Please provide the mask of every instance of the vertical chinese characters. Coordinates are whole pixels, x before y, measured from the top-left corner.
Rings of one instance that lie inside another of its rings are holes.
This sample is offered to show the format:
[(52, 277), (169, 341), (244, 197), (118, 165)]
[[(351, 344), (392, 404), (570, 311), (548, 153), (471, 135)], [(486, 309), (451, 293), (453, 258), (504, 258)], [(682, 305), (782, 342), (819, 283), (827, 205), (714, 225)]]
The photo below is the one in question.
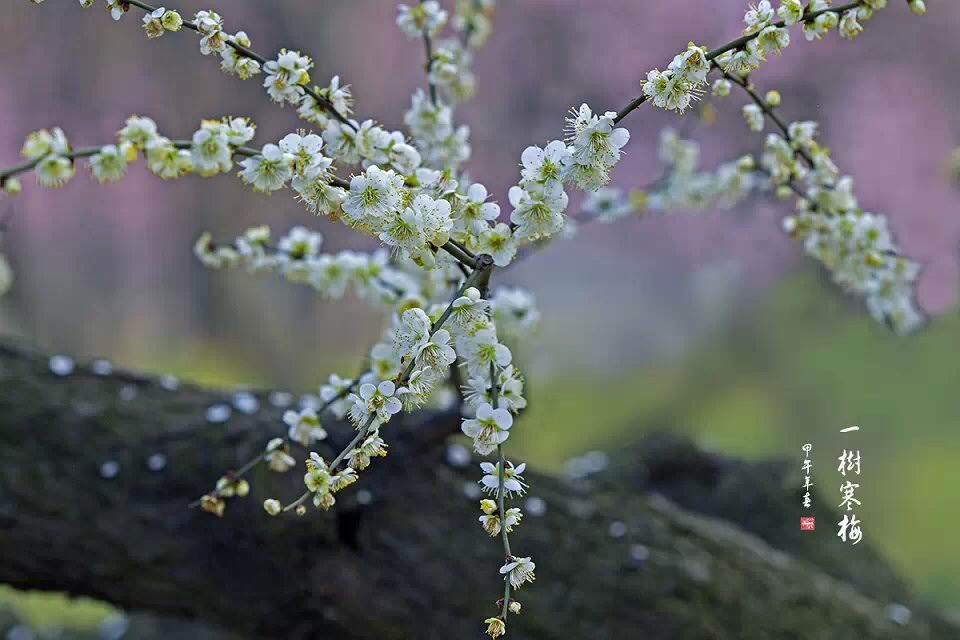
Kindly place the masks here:
[(812, 462), (810, 458), (810, 453), (812, 450), (812, 444), (806, 443), (802, 448), (805, 454), (805, 456), (802, 467), (804, 474), (804, 482), (803, 487), (805, 491), (802, 504), (804, 508), (808, 509), (812, 506), (810, 489), (813, 485), (811, 477)]
[[(839, 463), (838, 471), (846, 480), (840, 485), (841, 499), (839, 507), (844, 510), (842, 519), (838, 524), (839, 529), (837, 535), (842, 541), (856, 545), (863, 539), (863, 533), (860, 522), (854, 510), (862, 504), (856, 494), (860, 486), (859, 482), (853, 482), (847, 477), (855, 475), (859, 478), (861, 471), (861, 455), (860, 450), (849, 450), (844, 448), (838, 459)], [(841, 432), (853, 431), (856, 429), (846, 429)]]

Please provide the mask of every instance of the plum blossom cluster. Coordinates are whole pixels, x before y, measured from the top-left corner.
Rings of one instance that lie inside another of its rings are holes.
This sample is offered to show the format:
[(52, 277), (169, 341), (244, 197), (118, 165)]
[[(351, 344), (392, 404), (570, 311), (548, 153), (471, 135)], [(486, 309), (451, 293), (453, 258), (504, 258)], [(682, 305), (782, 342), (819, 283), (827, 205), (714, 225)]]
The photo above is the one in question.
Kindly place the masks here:
[(697, 211), (712, 208), (730, 209), (752, 193), (756, 186), (754, 157), (745, 155), (733, 161), (720, 164), (713, 172), (700, 169), (699, 145), (694, 141), (682, 138), (674, 129), (668, 128), (661, 131), (658, 150), (659, 158), (664, 166), (664, 180), (644, 198), (646, 207), (651, 210), (667, 212), (675, 210)]
[(598, 116), (587, 104), (583, 104), (577, 109), (572, 109), (566, 121), (567, 140), (552, 140), (543, 147), (531, 146), (526, 148), (521, 156), (521, 181), (510, 189), (508, 196), (513, 209), (510, 215), (512, 234), (517, 245), (549, 238), (563, 231), (567, 221), (565, 213), (569, 200), (564, 184), (571, 183), (581, 190), (596, 191), (609, 182), (609, 173), (621, 157), (621, 149), (629, 141), (629, 132), (624, 128), (615, 126), (616, 112), (608, 112)]
[(330, 299), (340, 299), (351, 289), (359, 298), (390, 306), (404, 300), (422, 300), (425, 292), (435, 291), (446, 283), (436, 280), (445, 270), (430, 271), (430, 278), (424, 278), (424, 272), (409, 264), (391, 264), (389, 253), (384, 250), (367, 253), (345, 250), (333, 254), (321, 252), (323, 236), (302, 226), (295, 226), (273, 244), (271, 228), (264, 226), (251, 227), (229, 244), (216, 244), (209, 233), (202, 234), (195, 244), (194, 251), (198, 259), (208, 268), (242, 268), (251, 273), (277, 273), (290, 282), (306, 284)]
[[(325, 87), (313, 83), (314, 60), (295, 49), (280, 49), (272, 60), (255, 52), (245, 31), (229, 32), (220, 13), (202, 9), (186, 20), (178, 11), (133, 0), (104, 0), (115, 21), (136, 7), (144, 12), (140, 24), (150, 40), (183, 30), (197, 33), (201, 55), (216, 57), (223, 72), (245, 80), (258, 77), (272, 102), (295, 107), (298, 117), (317, 126), (317, 133), (300, 129), (257, 149), (245, 146), (254, 138), (255, 124), (238, 116), (204, 121), (188, 141), (165, 138), (151, 118), (131, 116), (112, 145), (74, 149), (59, 127), (33, 132), (23, 144), (24, 163), (0, 173), (0, 188), (9, 195), (21, 191), (17, 174), (32, 170), (41, 186), (60, 187), (75, 175), (77, 159), (87, 159), (93, 177), (102, 182), (118, 181), (140, 156), (153, 174), (166, 179), (191, 174), (210, 176), (236, 170), (241, 181), (264, 194), (290, 188), (307, 209), (377, 239), (383, 248), (369, 254), (350, 251), (323, 253), (323, 235), (299, 225), (274, 241), (269, 226), (252, 227), (229, 243), (217, 244), (205, 233), (193, 248), (204, 266), (274, 273), (336, 300), (350, 291), (387, 309), (387, 328), (365, 356), (361, 373), (349, 378), (334, 374), (319, 388), (320, 403), (283, 414), (283, 437), (273, 437), (252, 461), (226, 474), (195, 504), (221, 516), (229, 499), (250, 494), (246, 474), (260, 463), (281, 474), (297, 466), (293, 446), (304, 449), (303, 494), (286, 504), (273, 497), (262, 503), (267, 514), (305, 513), (308, 502), (323, 511), (378, 458), (388, 455), (389, 422), (405, 411), (460, 404), (463, 430), (477, 455), (491, 457), (481, 463), (480, 527), (504, 545), (503, 594), (497, 615), (484, 620), (493, 638), (506, 635), (508, 614), (521, 612), (512, 592), (535, 580), (535, 562), (511, 551), (510, 536), (522, 524), (523, 511), (506, 503), (526, 493), (525, 464), (513, 464), (505, 456), (505, 444), (527, 404), (524, 379), (506, 342), (524, 338), (541, 319), (531, 295), (522, 289), (489, 286), (492, 270), (512, 264), (522, 246), (572, 232), (567, 210), (569, 186), (588, 192), (583, 209), (594, 219), (612, 222), (642, 208), (661, 211), (731, 206), (756, 190), (762, 173), (778, 195), (797, 194), (797, 210), (783, 224), (845, 289), (865, 297), (871, 313), (903, 333), (921, 322), (911, 297), (918, 266), (900, 256), (883, 216), (863, 212), (853, 192), (851, 177), (841, 175), (817, 137), (816, 122), (782, 123), (773, 111), (781, 101), (777, 91), (758, 97), (747, 76), (791, 43), (790, 28), (799, 24), (807, 41), (819, 39), (834, 30), (851, 39), (887, 0), (861, 0), (833, 6), (826, 0), (759, 1), (745, 12), (743, 36), (713, 51), (692, 42), (665, 67), (645, 74), (641, 95), (620, 111), (597, 111), (585, 103), (569, 112), (563, 137), (522, 151), (519, 182), (508, 190), (509, 224), (484, 184), (471, 180), (460, 167), (470, 158), (469, 128), (454, 121), (454, 106), (475, 94), (472, 60), (491, 32), (495, 0), (454, 0), (451, 12), (436, 0), (400, 6), (395, 23), (404, 35), (425, 46), (427, 87), (415, 90), (403, 118), (406, 132), (385, 128), (372, 119), (353, 119), (354, 101), (350, 86), (334, 75)], [(768, 134), (760, 162), (747, 155), (710, 171), (700, 169), (698, 145), (669, 129), (661, 134), (659, 152), (665, 175), (652, 188), (628, 193), (606, 185), (631, 135), (619, 122), (644, 102), (682, 114), (706, 92), (709, 73), (718, 69), (722, 76), (713, 83), (712, 95), (724, 97), (738, 84), (753, 100), (742, 112), (750, 129), (760, 132), (770, 119), (781, 131)], [(326, 412), (354, 427), (352, 441), (333, 457), (311, 450), (327, 446)], [(0, 291), (10, 284), (9, 268), (0, 256)], [(924, 0), (907, 0), (914, 13), (925, 12)], [(347, 180), (337, 176), (334, 164), (354, 171)]]
[[(702, 211), (715, 208), (730, 209), (755, 192), (759, 183), (753, 157), (749, 154), (722, 164), (712, 171), (700, 168), (700, 155), (698, 142), (681, 137), (675, 129), (667, 127), (660, 132), (658, 155), (663, 167), (662, 176), (645, 189), (624, 190), (618, 187), (607, 186), (588, 193), (581, 206), (582, 216), (576, 221), (582, 225), (592, 222), (611, 223), (636, 213), (651, 211), (665, 213), (680, 211)], [(569, 221), (565, 234), (574, 228)]]
[(783, 199), (796, 195), (796, 213), (783, 219), (783, 229), (792, 236), (802, 239), (806, 252), (825, 266), (831, 273), (834, 281), (846, 291), (864, 297), (871, 316), (887, 324), (898, 334), (909, 333), (923, 324), (924, 318), (914, 302), (914, 284), (920, 273), (919, 265), (901, 255), (884, 215), (866, 212), (861, 208), (853, 188), (853, 177), (842, 174), (832, 159), (828, 148), (818, 142), (819, 123), (812, 121), (783, 122), (775, 112), (782, 100), (778, 91), (768, 91), (762, 98), (746, 80), (725, 73), (727, 80), (743, 88), (752, 101), (747, 107), (754, 107), (748, 120), (751, 130), (762, 130), (768, 118), (779, 128), (779, 133), (767, 133), (759, 169), (768, 176), (768, 183)]
[[(725, 72), (743, 76), (759, 69), (771, 54), (778, 55), (791, 43), (789, 27), (799, 24), (806, 40), (819, 40), (832, 30), (837, 30), (843, 38), (853, 39), (863, 31), (862, 23), (870, 19), (876, 10), (886, 7), (888, 0), (862, 0), (832, 7), (829, 0), (816, 0), (806, 3), (802, 0), (781, 0), (775, 9), (771, 0), (761, 0), (750, 6), (744, 15), (743, 37), (711, 52), (691, 42), (686, 50), (675, 57), (664, 71), (657, 69), (649, 71), (642, 85), (643, 95), (637, 101), (651, 101), (656, 107), (682, 113), (703, 95), (711, 62), (715, 61)], [(922, 0), (908, 2), (915, 13), (925, 13), (925, 6)]]

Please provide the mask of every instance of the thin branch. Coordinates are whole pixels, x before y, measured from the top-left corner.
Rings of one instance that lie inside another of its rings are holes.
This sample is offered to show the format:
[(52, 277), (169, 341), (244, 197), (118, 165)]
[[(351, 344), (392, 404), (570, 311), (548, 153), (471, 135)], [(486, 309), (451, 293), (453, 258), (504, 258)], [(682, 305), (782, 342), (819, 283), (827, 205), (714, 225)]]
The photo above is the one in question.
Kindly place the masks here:
[[(266, 449), (243, 465), (237, 471), (228, 471), (224, 476), (229, 479), (232, 483), (240, 479), (265, 460), (269, 453)], [(322, 405), (317, 411), (317, 416), (321, 415), (334, 404), (348, 395), (358, 386), (362, 371), (350, 382), (352, 383), (338, 392), (329, 400)], [(225, 497), (223, 491), (215, 489), (215, 490), (205, 495), (207, 496), (220, 498)], [(195, 508), (201, 504), (202, 497), (189, 504), (189, 508)], [(288, 445), (290, 441), (289, 437), (284, 437), (281, 448)]]
[[(356, 131), (357, 127), (344, 115), (337, 110), (330, 100), (316, 92), (311, 86), (300, 84), (304, 92), (315, 100), (332, 116), (338, 121)], [(267, 59), (253, 50), (238, 44), (228, 39), (225, 43), (232, 48), (240, 55), (254, 60), (262, 66), (266, 64)], [(149, 14), (156, 10), (157, 8), (139, 0), (127, 0), (128, 4), (138, 7)], [(199, 31), (195, 22), (184, 20), (183, 26), (194, 31)]]
[[(706, 57), (707, 61), (713, 61), (720, 56), (726, 53), (743, 47), (759, 36), (759, 32), (739, 37), (717, 48), (707, 52)], [(863, 4), (863, 0), (857, 0), (845, 4), (816, 11), (809, 11), (809, 4), (802, 20), (798, 24), (810, 21), (827, 12), (841, 13), (851, 9), (855, 9)], [(647, 95), (640, 95), (632, 100), (618, 112), (613, 122), (616, 124), (647, 101)], [(779, 28), (787, 26), (782, 20), (770, 25)]]
[[(431, 38), (426, 26), (423, 31), (423, 40), (425, 48), (426, 57), (425, 70), (427, 76), (429, 88), (429, 93), (432, 104), (436, 107), (438, 103), (436, 83), (431, 79), (431, 74), (434, 62), (433, 48)], [(426, 0), (420, 0), (421, 6)]]
[[(497, 449), (499, 464), (498, 478), (499, 484), (497, 496), (498, 504), (498, 514), (501, 526), (501, 537), (506, 561), (509, 562), (512, 555), (507, 528), (507, 522), (505, 506), (505, 473), (506, 461), (502, 444), (498, 444)], [(511, 586), (509, 575), (504, 575), (504, 591), (502, 609), (502, 619), (506, 625), (511, 592)], [(495, 363), (491, 362), (490, 367), (491, 391), (492, 407), (496, 409), (498, 398), (498, 390)]]
[[(738, 77), (726, 71), (714, 60), (712, 66), (721, 73), (723, 77), (740, 87), (761, 110), (781, 131), (788, 143), (794, 142), (787, 125), (776, 112), (774, 107), (758, 94), (748, 79)], [(804, 160), (811, 169), (816, 167), (815, 161), (802, 146), (797, 146), (796, 151)]]
[[(13, 176), (33, 170), (46, 156), (27, 161), (4, 170), (0, 171), (0, 183)], [(57, 154), (70, 160), (90, 157), (100, 152), (103, 147), (88, 147), (73, 149), (63, 154)], [(233, 153), (245, 157), (252, 157), (260, 154), (259, 150), (243, 146), (233, 148)], [(349, 189), (351, 183), (336, 176), (330, 176), (329, 183), (334, 186)], [(194, 144), (188, 140), (171, 140), (171, 145), (177, 149), (190, 149)]]

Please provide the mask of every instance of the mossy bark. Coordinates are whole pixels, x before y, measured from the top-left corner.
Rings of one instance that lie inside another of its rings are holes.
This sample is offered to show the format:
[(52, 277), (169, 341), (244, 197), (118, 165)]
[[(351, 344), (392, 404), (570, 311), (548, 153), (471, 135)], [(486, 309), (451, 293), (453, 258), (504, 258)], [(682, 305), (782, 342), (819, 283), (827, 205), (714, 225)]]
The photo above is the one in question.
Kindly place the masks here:
[[(54, 590), (97, 598), (126, 609), (204, 622), (248, 638), (483, 638), (481, 620), (495, 613), (502, 549), (477, 526), (477, 500), (465, 496), (464, 485), (477, 480), (477, 467), (453, 468), (445, 460), (443, 441), (459, 427), (457, 415), (420, 414), (395, 420), (384, 430), (392, 450), (342, 494), (334, 511), (297, 517), (269, 518), (259, 505), (265, 496), (298, 496), (302, 472), (253, 474), (251, 497), (231, 500), (222, 519), (186, 507), (223, 472), (253, 456), (281, 428), (280, 413), (258, 393), (263, 408), (253, 416), (236, 414), (225, 424), (206, 424), (204, 410), (229, 394), (185, 385), (171, 392), (153, 378), (123, 372), (98, 377), (82, 366), (65, 378), (50, 373), (46, 356), (11, 341), (0, 342), (0, 581), (18, 588)], [(514, 535), (515, 553), (536, 558), (538, 580), (517, 592), (524, 612), (510, 620), (510, 638), (730, 638), (931, 639), (960, 638), (959, 628), (911, 600), (904, 586), (864, 544), (852, 550), (826, 538), (804, 539), (794, 533), (796, 487), (777, 465), (749, 465), (704, 452), (682, 440), (656, 436), (639, 445), (604, 472), (578, 484), (532, 472), (527, 478), (548, 507), (542, 516), (528, 515)], [(908, 606), (913, 614), (906, 625), (890, 619), (891, 601)], [(331, 447), (347, 441), (350, 427), (329, 425)], [(162, 471), (151, 471), (146, 461), (157, 452), (168, 459)], [(104, 461), (117, 461), (120, 472), (108, 480), (100, 473)], [(357, 502), (359, 489), (369, 491), (370, 501)]]

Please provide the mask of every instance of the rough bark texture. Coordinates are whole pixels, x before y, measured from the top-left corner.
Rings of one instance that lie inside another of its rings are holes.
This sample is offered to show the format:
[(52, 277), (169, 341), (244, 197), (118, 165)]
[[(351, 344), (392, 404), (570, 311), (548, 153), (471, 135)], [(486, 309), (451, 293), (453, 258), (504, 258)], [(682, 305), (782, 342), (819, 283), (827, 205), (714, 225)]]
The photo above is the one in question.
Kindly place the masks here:
[[(480, 621), (492, 614), (501, 585), (496, 572), (503, 560), (500, 546), (476, 525), (477, 504), (463, 489), (477, 478), (476, 465), (461, 470), (446, 464), (443, 442), (459, 425), (455, 415), (423, 415), (396, 420), (385, 430), (392, 452), (361, 475), (361, 482), (342, 492), (334, 512), (270, 519), (259, 506), (264, 496), (298, 496), (302, 472), (253, 474), (251, 497), (231, 501), (222, 519), (185, 507), (221, 474), (255, 454), (278, 429), (280, 411), (266, 404), (255, 416), (234, 415), (224, 426), (204, 423), (204, 410), (228, 394), (187, 386), (168, 392), (153, 378), (123, 373), (100, 377), (81, 366), (67, 378), (51, 374), (46, 356), (8, 340), (0, 343), (0, 581), (19, 588), (54, 590), (106, 600), (126, 609), (199, 621), (247, 638), (483, 638)], [(515, 552), (537, 559), (537, 581), (518, 592), (525, 610), (511, 620), (510, 638), (960, 638), (957, 626), (912, 600), (906, 588), (865, 543), (851, 549), (833, 538), (834, 514), (821, 509), (822, 530), (802, 538), (797, 529), (799, 483), (784, 464), (748, 464), (703, 451), (681, 439), (657, 435), (644, 440), (605, 471), (579, 483), (529, 473), (528, 479), (548, 507), (544, 516), (528, 516), (515, 534)], [(913, 612), (907, 625), (892, 620), (890, 603), (903, 604)], [(146, 460), (159, 451), (169, 460), (163, 471), (150, 471)], [(110, 480), (100, 475), (102, 462), (118, 461), (120, 472)], [(350, 428), (332, 426), (332, 445), (346, 440)], [(625, 535), (611, 536), (611, 522), (625, 523)], [(355, 500), (361, 488), (373, 496), (367, 505)]]

